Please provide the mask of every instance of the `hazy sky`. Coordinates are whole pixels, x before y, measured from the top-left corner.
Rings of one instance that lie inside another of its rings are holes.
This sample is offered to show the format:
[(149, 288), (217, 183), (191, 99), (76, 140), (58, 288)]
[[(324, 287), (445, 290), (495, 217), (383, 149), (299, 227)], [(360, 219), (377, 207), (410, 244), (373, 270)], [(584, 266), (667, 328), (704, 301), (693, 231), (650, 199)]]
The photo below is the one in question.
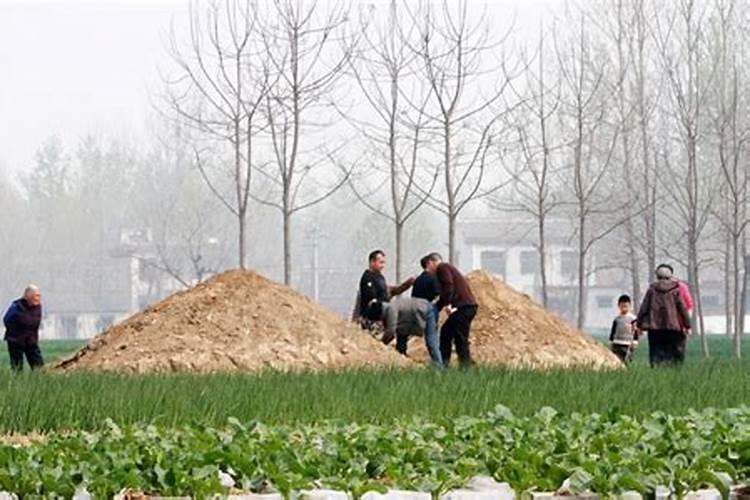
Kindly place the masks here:
[[(187, 8), (187, 0), (154, 0), (26, 1), (0, 0), (0, 169), (13, 173), (32, 165), (35, 151), (47, 136), (59, 135), (68, 149), (73, 149), (81, 136), (88, 133), (127, 136), (135, 140), (144, 133), (145, 125), (151, 114), (151, 93), (159, 87), (159, 67), (166, 67), (164, 40), (173, 17), (178, 25)], [(518, 19), (518, 29), (535, 34), (540, 15), (561, 4), (564, 0), (489, 0), (493, 17), (501, 19), (514, 13)], [(477, 0), (477, 7), (485, 3)]]

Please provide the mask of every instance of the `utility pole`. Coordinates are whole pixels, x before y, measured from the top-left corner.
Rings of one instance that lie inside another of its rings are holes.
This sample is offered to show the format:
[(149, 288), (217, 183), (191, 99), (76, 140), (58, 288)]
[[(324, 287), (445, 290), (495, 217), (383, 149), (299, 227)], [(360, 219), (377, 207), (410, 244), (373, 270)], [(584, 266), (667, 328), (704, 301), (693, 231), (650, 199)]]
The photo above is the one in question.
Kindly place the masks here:
[(311, 257), (312, 289), (312, 295), (315, 302), (319, 304), (320, 298), (320, 276), (319, 251), (321, 232), (318, 225), (314, 224), (310, 229), (308, 234), (312, 241), (311, 244), (312, 248)]
[(313, 231), (313, 249), (312, 256), (313, 262), (312, 261), (313, 270), (313, 296), (316, 303), (318, 303), (320, 298), (319, 281), (319, 233), (318, 228), (319, 227), (315, 226)]

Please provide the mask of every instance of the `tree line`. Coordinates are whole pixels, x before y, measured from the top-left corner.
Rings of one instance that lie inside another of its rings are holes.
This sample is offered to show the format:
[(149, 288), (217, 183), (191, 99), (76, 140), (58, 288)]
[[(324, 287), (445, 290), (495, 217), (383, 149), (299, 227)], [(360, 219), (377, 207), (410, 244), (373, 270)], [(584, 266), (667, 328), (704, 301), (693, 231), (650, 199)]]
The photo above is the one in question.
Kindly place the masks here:
[[(723, 280), (728, 330), (734, 333), (738, 357), (747, 301), (748, 147), (748, 1), (742, 0), (604, 0), (570, 3), (543, 17), (532, 37), (520, 31), (511, 14), (494, 20), (489, 10), (467, 0), (393, 1), (376, 5), (345, 1), (257, 0), (219, 0), (189, 3), (188, 24), (172, 26), (166, 49), (172, 62), (155, 99), (168, 147), (153, 148), (160, 161), (148, 161), (152, 182), (143, 187), (144, 201), (164, 199), (164, 179), (172, 179), (169, 165), (188, 164), (185, 191), (174, 191), (170, 209), (149, 210), (167, 240), (199, 234), (198, 227), (219, 227), (236, 240), (234, 264), (246, 267), (252, 239), (262, 221), (258, 206), (278, 213), (284, 282), (291, 285), (294, 263), (292, 246), (303, 214), (346, 217), (327, 210), (335, 196), (352, 198), (393, 234), (396, 280), (405, 275), (406, 227), (425, 213), (443, 217), (448, 258), (455, 257), (458, 222), (463, 215), (480, 208), (525, 221), (538, 249), (541, 301), (548, 305), (549, 228), (563, 219), (572, 225), (570, 242), (577, 254), (577, 324), (586, 324), (587, 283), (599, 270), (616, 269), (626, 272), (636, 301), (643, 295), (650, 273), (663, 258), (680, 265), (697, 299), (695, 325), (707, 355), (701, 285), (707, 278)], [(23, 187), (36, 200), (53, 199), (65, 184), (45, 185), (44, 174), (57, 181), (65, 177), (39, 161)], [(211, 195), (194, 204), (189, 191), (200, 186)], [(162, 269), (169, 273), (170, 258), (165, 249)]]

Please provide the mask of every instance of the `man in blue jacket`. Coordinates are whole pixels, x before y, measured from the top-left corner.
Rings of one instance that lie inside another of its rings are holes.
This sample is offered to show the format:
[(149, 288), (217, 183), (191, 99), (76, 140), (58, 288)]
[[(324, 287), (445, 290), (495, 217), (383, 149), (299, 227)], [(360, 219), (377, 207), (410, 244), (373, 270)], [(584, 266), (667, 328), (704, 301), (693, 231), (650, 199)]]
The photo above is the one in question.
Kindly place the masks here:
[(25, 290), (22, 298), (16, 300), (11, 304), (3, 318), (3, 322), (6, 330), (4, 339), (7, 343), (11, 366), (12, 370), (19, 371), (23, 370), (23, 361), (24, 355), (32, 370), (40, 368), (45, 364), (38, 344), (39, 338), (39, 330), (42, 317), (41, 294), (39, 288), (30, 284)]

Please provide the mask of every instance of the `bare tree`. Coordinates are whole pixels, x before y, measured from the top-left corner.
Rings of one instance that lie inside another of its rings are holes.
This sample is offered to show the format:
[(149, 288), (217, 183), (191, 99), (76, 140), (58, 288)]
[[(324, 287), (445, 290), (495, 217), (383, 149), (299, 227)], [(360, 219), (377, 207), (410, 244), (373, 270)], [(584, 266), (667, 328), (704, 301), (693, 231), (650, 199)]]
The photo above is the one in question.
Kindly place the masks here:
[(538, 46), (534, 57), (537, 69), (533, 72), (534, 61), (529, 60), (526, 64), (525, 95), (514, 88), (522, 105), (519, 109), (516, 128), (521, 158), (519, 162), (506, 165), (506, 169), (511, 177), (514, 196), (510, 199), (502, 195), (494, 197), (494, 205), (504, 211), (520, 211), (531, 216), (536, 224), (536, 245), (539, 257), (539, 264), (542, 304), (547, 308), (549, 300), (547, 272), (547, 224), (549, 216), (560, 204), (562, 200), (556, 190), (555, 181), (560, 171), (555, 164), (553, 154), (561, 147), (554, 141), (555, 133), (556, 114), (559, 110), (561, 95), (559, 75), (549, 76), (556, 68), (549, 69), (545, 63), (546, 54), (544, 30), (540, 22)]
[[(259, 33), (259, 13), (256, 3), (250, 0), (227, 0), (210, 3), (203, 17), (197, 10), (197, 4), (190, 2), (189, 43), (183, 49), (172, 30), (169, 52), (178, 72), (175, 77), (165, 78), (166, 90), (164, 97), (167, 114), (172, 118), (188, 125), (200, 134), (191, 145), (200, 174), (211, 191), (228, 211), (236, 218), (238, 229), (238, 263), (240, 268), (246, 268), (247, 246), (247, 225), (252, 173), (254, 169), (255, 139), (259, 129), (260, 110), (271, 85), (268, 69), (262, 56), (264, 52)], [(223, 161), (225, 151), (229, 151), (229, 160)]]
[(607, 51), (612, 54), (612, 70), (607, 82), (614, 97), (616, 114), (615, 119), (619, 129), (618, 162), (622, 187), (619, 198), (627, 197), (629, 201), (624, 209), (628, 217), (623, 227), (623, 246), (626, 250), (627, 262), (624, 266), (630, 276), (634, 302), (639, 303), (641, 294), (642, 265), (644, 260), (650, 270), (656, 267), (657, 215), (656, 199), (658, 180), (657, 163), (653, 158), (658, 138), (652, 124), (663, 84), (660, 68), (655, 68), (651, 52), (652, 42), (646, 7), (652, 7), (658, 13), (658, 5), (648, 0), (612, 0), (599, 5), (599, 10), (588, 10), (588, 14), (598, 26), (607, 44)]
[(726, 240), (725, 280), (727, 289), (727, 334), (733, 326), (735, 356), (741, 357), (742, 322), (741, 291), (741, 282), (744, 271), (744, 255), (742, 245), (749, 220), (745, 218), (748, 199), (747, 145), (750, 138), (750, 126), (743, 111), (747, 103), (742, 87), (744, 78), (743, 63), (739, 56), (743, 42), (738, 9), (740, 6), (736, 0), (715, 0), (711, 46), (711, 56), (718, 66), (715, 82), (711, 87), (712, 95), (708, 113), (711, 118), (711, 130), (716, 140), (716, 151), (722, 179), (720, 193), (723, 202), (717, 218), (723, 227)]
[[(411, 12), (411, 21), (420, 26), (420, 44), (414, 48), (422, 59), (424, 76), (432, 90), (432, 107), (428, 112), (441, 144), (441, 174), (444, 179), (444, 187), (431, 196), (432, 205), (447, 216), (449, 260), (456, 258), (456, 223), (461, 212), (472, 202), (497, 192), (505, 184), (489, 176), (494, 152), (503, 152), (497, 145), (502, 127), (502, 121), (514, 107), (505, 103), (506, 92), (514, 77), (508, 69), (504, 49), (512, 32), (512, 26), (499, 38), (491, 36), (489, 20), (484, 12), (470, 17), (466, 0), (453, 1), (443, 0), (437, 7), (427, 1)], [(500, 64), (488, 64), (488, 59), (494, 56), (500, 57)], [(500, 168), (493, 173), (499, 177)], [(489, 87), (482, 82), (491, 82)]]
[(640, 190), (642, 197), (643, 210), (642, 215), (643, 229), (640, 240), (646, 259), (648, 271), (653, 271), (656, 267), (657, 242), (658, 228), (656, 196), (660, 172), (656, 157), (658, 146), (652, 138), (655, 134), (653, 128), (653, 119), (658, 107), (664, 79), (659, 72), (654, 79), (653, 62), (649, 54), (653, 43), (647, 18), (647, 0), (633, 0), (635, 34), (631, 39), (631, 54), (633, 54), (633, 78), (634, 82), (633, 97), (635, 104), (638, 127), (639, 150), (639, 174), (641, 179)]
[[(425, 110), (429, 97), (429, 91), (416, 72), (417, 57), (411, 49), (418, 34), (415, 25), (407, 22), (408, 18), (396, 0), (392, 0), (384, 19), (373, 22), (371, 18), (375, 13), (371, 7), (362, 21), (362, 43), (350, 65), (353, 76), (359, 87), (367, 105), (366, 114), (373, 118), (352, 118), (347, 111), (340, 113), (353, 124), (368, 143), (367, 168), (362, 169), (360, 176), (366, 183), (363, 188), (352, 177), (350, 186), (361, 203), (393, 224), (395, 237), (396, 281), (400, 282), (403, 275), (404, 229), (406, 224), (426, 202), (437, 180), (438, 169), (429, 167), (429, 160), (424, 151), (427, 146), (426, 129), (428, 124)], [(374, 199), (380, 187), (387, 187), (388, 198), (385, 208)], [(379, 182), (385, 174), (385, 182)]]
[[(283, 221), (284, 283), (290, 286), (292, 267), (292, 218), (294, 214), (321, 202), (329, 197), (347, 182), (351, 168), (340, 167), (343, 173), (335, 176), (330, 186), (324, 186), (320, 167), (330, 167), (341, 162), (333, 154), (337, 148), (331, 148), (325, 140), (315, 143), (312, 139), (314, 133), (325, 128), (326, 113), (332, 112), (335, 87), (348, 64), (355, 43), (344, 32), (349, 19), (349, 7), (338, 2), (323, 11), (315, 1), (304, 5), (300, 0), (271, 0), (271, 10), (263, 31), (263, 40), (276, 83), (265, 99), (264, 104), (275, 168), (265, 168), (260, 171), (272, 185), (272, 193), (255, 195), (259, 202), (280, 210)], [(337, 49), (341, 49), (332, 61), (328, 59)]]
[(567, 25), (578, 27), (567, 40), (558, 40), (556, 51), (562, 78), (563, 94), (561, 110), (563, 122), (568, 131), (567, 147), (572, 157), (569, 170), (572, 196), (571, 204), (573, 208), (578, 252), (577, 293), (577, 326), (582, 329), (586, 324), (587, 288), (588, 278), (593, 272), (590, 268), (589, 256), (594, 246), (628, 221), (631, 215), (624, 211), (626, 204), (630, 201), (620, 202), (606, 191), (606, 180), (612, 173), (619, 134), (619, 126), (614, 122), (609, 102), (612, 95), (605, 81), (605, 76), (610, 69), (606, 53), (596, 50), (597, 42), (587, 30), (584, 13), (567, 10)]
[(685, 161), (675, 165), (667, 151), (665, 154), (666, 166), (669, 170), (666, 177), (669, 182), (667, 192), (671, 196), (676, 214), (673, 219), (676, 226), (685, 228), (687, 255), (688, 281), (696, 296), (696, 312), (704, 356), (709, 354), (704, 325), (699, 273), (700, 261), (699, 246), (702, 234), (710, 217), (710, 208), (714, 195), (712, 173), (707, 170), (708, 163), (699, 164), (699, 144), (704, 138), (705, 106), (713, 80), (714, 67), (707, 57), (704, 28), (707, 6), (698, 0), (679, 0), (672, 9), (663, 9), (663, 15), (654, 16), (654, 34), (669, 87), (671, 100), (668, 110), (674, 122)]
[(614, 5), (607, 4), (607, 8), (612, 7), (614, 12), (605, 16), (604, 34), (612, 43), (614, 51), (612, 78), (609, 82), (616, 104), (616, 118), (618, 126), (620, 143), (618, 150), (623, 188), (622, 195), (628, 198), (625, 208), (627, 219), (624, 225), (625, 235), (625, 245), (628, 263), (626, 267), (629, 271), (634, 302), (639, 304), (641, 295), (641, 282), (639, 246), (635, 224), (637, 207), (642, 203), (640, 193), (635, 187), (634, 136), (636, 129), (636, 114), (638, 107), (633, 105), (632, 87), (631, 83), (635, 58), (632, 51), (638, 32), (636, 28), (637, 14), (631, 7), (632, 2), (625, 0), (614, 0)]
[(136, 209), (136, 216), (141, 222), (142, 227), (150, 229), (150, 239), (147, 244), (133, 250), (133, 256), (139, 259), (146, 267), (156, 270), (149, 284), (151, 298), (162, 297), (162, 282), (165, 275), (182, 287), (190, 287), (219, 272), (224, 266), (230, 252), (229, 246), (228, 225), (221, 215), (221, 203), (210, 191), (197, 173), (198, 166), (192, 153), (184, 148), (184, 144), (192, 142), (192, 137), (184, 135), (186, 131), (178, 127), (166, 128), (152, 130), (155, 142), (149, 153), (140, 160), (135, 177), (133, 203)]

